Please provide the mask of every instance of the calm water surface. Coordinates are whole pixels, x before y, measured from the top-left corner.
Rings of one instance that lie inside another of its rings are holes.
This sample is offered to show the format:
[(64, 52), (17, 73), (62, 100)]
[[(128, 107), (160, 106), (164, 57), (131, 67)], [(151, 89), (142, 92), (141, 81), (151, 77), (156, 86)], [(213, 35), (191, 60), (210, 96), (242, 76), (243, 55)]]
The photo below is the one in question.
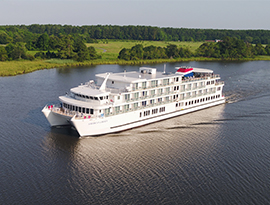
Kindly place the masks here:
[[(264, 61), (257, 62), (198, 62), (167, 64), (167, 71), (175, 72), (174, 67), (181, 65), (208, 68), (219, 74), (225, 83), (224, 93), (227, 99), (226, 104), (116, 134), (79, 139), (76, 131), (72, 129), (60, 129), (50, 128), (41, 110), (45, 104), (56, 102), (59, 96), (67, 92), (70, 88), (94, 78), (94, 74), (108, 71), (113, 72), (137, 70), (139, 66), (104, 65), (84, 68), (43, 70), (20, 76), (0, 78), (0, 90), (1, 94), (0, 103), (0, 137), (0, 204), (270, 204), (270, 83), (270, 62)], [(163, 64), (151, 65), (163, 71)]]

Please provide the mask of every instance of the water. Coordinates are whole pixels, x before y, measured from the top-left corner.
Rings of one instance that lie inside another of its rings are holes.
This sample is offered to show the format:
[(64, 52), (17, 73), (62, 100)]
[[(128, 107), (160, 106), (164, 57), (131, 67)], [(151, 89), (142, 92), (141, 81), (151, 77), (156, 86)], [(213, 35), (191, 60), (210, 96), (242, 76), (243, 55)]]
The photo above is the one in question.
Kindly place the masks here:
[[(138, 66), (107, 65), (84, 68), (43, 70), (28, 74), (12, 77), (0, 78), (1, 97), (0, 102), (0, 129), (1, 133), (0, 144), (0, 204), (270, 204), (269, 188), (270, 184), (270, 106), (270, 88), (269, 84), (270, 74), (270, 62), (266, 61), (254, 62), (198, 62), (167, 64), (167, 71), (174, 71), (175, 66), (183, 65), (208, 68), (220, 75), (225, 84), (224, 93), (227, 99), (226, 104), (171, 119), (115, 134), (79, 139), (76, 131), (72, 129), (60, 129), (50, 128), (41, 110), (45, 104), (57, 101), (58, 97), (68, 91), (72, 87), (94, 78), (95, 73), (110, 71), (117, 72), (125, 70), (137, 70)], [(163, 64), (153, 65), (163, 72)]]

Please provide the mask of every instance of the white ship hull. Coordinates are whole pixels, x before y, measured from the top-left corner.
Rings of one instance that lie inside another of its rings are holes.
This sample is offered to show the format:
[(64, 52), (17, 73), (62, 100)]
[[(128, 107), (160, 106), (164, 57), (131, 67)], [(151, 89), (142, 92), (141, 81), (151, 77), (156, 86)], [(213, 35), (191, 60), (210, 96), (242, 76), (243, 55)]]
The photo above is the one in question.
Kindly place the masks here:
[[(178, 116), (192, 112), (207, 108), (225, 103), (225, 97), (218, 99), (211, 102), (206, 102), (192, 106), (184, 108), (179, 107), (175, 109), (175, 102), (165, 104), (155, 107), (146, 108), (131, 112), (124, 113), (107, 117), (96, 118), (95, 120), (89, 119), (82, 119), (74, 117), (68, 117), (62, 116), (52, 112), (48, 109), (44, 108), (44, 113), (49, 112), (48, 120), (52, 126), (61, 125), (69, 125), (71, 122), (78, 132), (81, 137), (88, 136), (94, 136), (123, 131), (126, 130), (163, 120)], [(160, 113), (155, 114), (144, 117), (139, 117), (141, 113), (145, 111), (166, 106), (166, 112)]]

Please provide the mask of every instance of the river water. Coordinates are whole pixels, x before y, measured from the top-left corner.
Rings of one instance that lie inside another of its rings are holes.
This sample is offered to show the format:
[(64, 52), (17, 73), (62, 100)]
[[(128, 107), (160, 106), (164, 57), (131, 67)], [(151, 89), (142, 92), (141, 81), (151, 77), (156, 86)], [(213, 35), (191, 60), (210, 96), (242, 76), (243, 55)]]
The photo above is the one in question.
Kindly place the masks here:
[[(139, 66), (102, 65), (93, 67), (41, 70), (28, 74), (12, 77), (0, 77), (1, 96), (0, 101), (0, 134), (0, 204), (270, 204), (270, 83), (270, 61), (255, 61), (253, 62), (195, 62), (167, 64), (167, 71), (175, 72), (174, 67), (181, 65), (208, 68), (221, 75), (221, 80), (225, 81), (224, 93), (228, 102), (222, 105), (115, 134), (79, 139), (76, 131), (72, 129), (61, 129), (51, 128), (41, 112), (43, 106), (49, 103), (57, 102), (58, 96), (66, 93), (70, 88), (94, 78), (94, 74), (102, 72), (113, 72), (137, 70)], [(163, 72), (163, 64), (151, 65)]]

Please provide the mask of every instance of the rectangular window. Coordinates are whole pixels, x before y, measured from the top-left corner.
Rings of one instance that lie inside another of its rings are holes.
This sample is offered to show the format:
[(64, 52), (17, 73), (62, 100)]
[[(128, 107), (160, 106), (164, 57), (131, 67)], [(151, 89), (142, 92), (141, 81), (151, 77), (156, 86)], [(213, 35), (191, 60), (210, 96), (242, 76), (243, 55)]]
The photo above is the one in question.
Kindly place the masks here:
[(145, 89), (146, 87), (146, 82), (142, 82), (142, 88)]
[(151, 87), (157, 87), (158, 83), (158, 80), (152, 80), (151, 83)]
[(114, 108), (116, 113), (119, 113), (120, 111), (120, 106), (117, 106)]
[(138, 83), (135, 83), (134, 86), (135, 90), (139, 89), (138, 88)]
[(105, 114), (109, 114), (110, 112), (110, 108), (106, 108), (105, 110)]
[(142, 106), (146, 106), (146, 101), (142, 101)]
[(136, 103), (134, 103), (133, 106), (135, 109), (138, 107), (138, 102)]
[(130, 100), (130, 94), (125, 94), (125, 100)]
[(185, 91), (185, 85), (181, 85), (181, 91)]
[(137, 92), (135, 93), (134, 94), (134, 98), (137, 99), (138, 99), (139, 95), (139, 93)]
[(127, 111), (129, 110), (129, 104), (125, 104), (127, 105), (124, 105), (124, 110)]
[(169, 79), (163, 79), (163, 85), (168, 85), (169, 83)]

